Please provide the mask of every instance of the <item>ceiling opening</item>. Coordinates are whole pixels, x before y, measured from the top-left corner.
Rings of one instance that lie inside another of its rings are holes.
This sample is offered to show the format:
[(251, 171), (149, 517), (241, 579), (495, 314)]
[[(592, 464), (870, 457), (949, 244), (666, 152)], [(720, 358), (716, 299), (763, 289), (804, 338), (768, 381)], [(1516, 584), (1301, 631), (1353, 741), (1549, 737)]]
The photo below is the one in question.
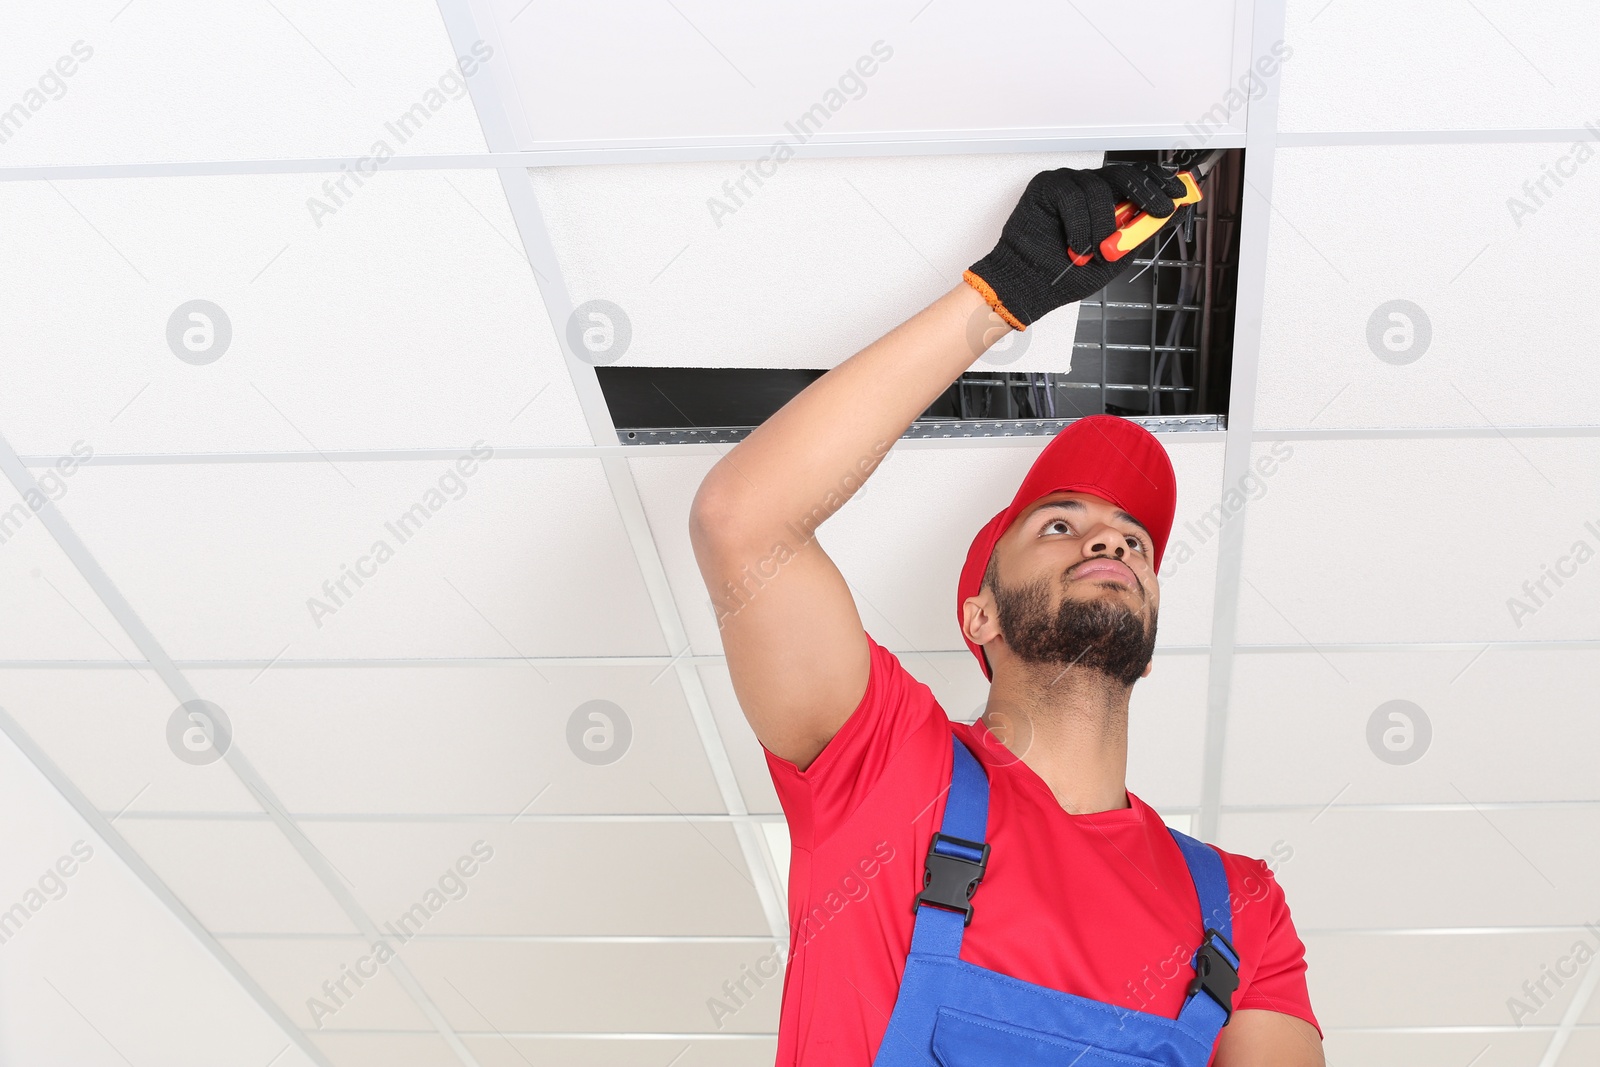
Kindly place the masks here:
[[(1068, 421), (1095, 413), (1111, 413), (1167, 430), (1225, 428), (1228, 408), (1237, 278), (1243, 149), (1227, 150), (1204, 181), (1205, 196), (1189, 233), (1166, 227), (1135, 253), (1131, 268), (1099, 293), (1081, 302), (1070, 372), (1005, 371), (1003, 341), (936, 399), (906, 432), (907, 437), (973, 437), (1056, 433)], [(648, 444), (739, 440), (826, 371), (822, 370), (600, 366), (596, 372), (622, 444)], [(1170, 151), (1106, 152), (1105, 162), (1152, 160), (1183, 163)]]

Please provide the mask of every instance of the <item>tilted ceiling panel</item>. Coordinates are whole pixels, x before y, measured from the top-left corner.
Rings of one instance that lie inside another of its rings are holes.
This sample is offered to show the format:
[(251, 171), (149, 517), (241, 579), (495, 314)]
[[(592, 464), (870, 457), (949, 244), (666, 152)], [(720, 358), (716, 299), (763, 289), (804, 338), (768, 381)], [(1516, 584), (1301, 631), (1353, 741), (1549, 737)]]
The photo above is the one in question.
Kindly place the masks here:
[(1481, 428), (1535, 425), (1600, 425), (1600, 367), (1592, 356), (1590, 309), (1600, 270), (1584, 250), (1600, 239), (1600, 226), (1590, 206), (1588, 167), (1600, 171), (1600, 145), (1531, 144), (1287, 148), (1277, 151), (1256, 428), (1438, 426)]
[(67, 456), (76, 443), (93, 453), (362, 449), (465, 446), (480, 438), (494, 445), (587, 444), (591, 441), (498, 179), (493, 171), (397, 171), (379, 174), (354, 191), (333, 214), (311, 214), (307, 202), (325, 197), (320, 174), (0, 183), (0, 206), (9, 220), (0, 258), (0, 285), (12, 295), (1, 325), (10, 357), (0, 427), (20, 454)]
[(1533, 6), (1512, 0), (1410, 0), (1401, 4), (1378, 0), (1288, 0), (1285, 36), (1294, 53), (1283, 66), (1278, 122), (1281, 131), (1345, 131), (1576, 127), (1593, 120), (1600, 108), (1600, 74), (1593, 65), (1588, 46), (1600, 33), (1600, 9), (1584, 0), (1550, 0)]
[(1464, 803), (1458, 811), (1364, 811), (1341, 808), (1265, 813), (1224, 813), (1217, 844), (1225, 849), (1269, 860), (1278, 856), (1273, 872), (1286, 894), (1297, 928), (1396, 928), (1576, 924), (1595, 921), (1593, 888), (1600, 877), (1600, 859), (1592, 849), (1572, 847), (1575, 841), (1590, 841), (1600, 829), (1600, 809), (1595, 806), (1511, 809), (1475, 808)]
[(380, 167), (379, 155), (484, 151), (484, 145), (462, 73), (477, 75), (502, 57), (481, 48), (460, 65), (432, 0), (372, 0), (326, 5), (290, 0), (240, 5), (183, 0), (163, 4), (43, 5), (11, 13), (0, 51), (0, 67), (13, 72), (0, 105), (8, 110), (0, 128), (8, 165), (368, 155)]
[(89, 827), (8, 739), (0, 736), (0, 806), (9, 816), (0, 821), (0, 854), (5, 857), (0, 902), (6, 921), (0, 928), (0, 985), (6, 1007), (0, 1057), (7, 1064), (107, 1064), (125, 1062), (204, 1067), (222, 1062), (306, 1066), (310, 1062), (237, 983)]
[[(1047, 439), (1022, 439), (1013, 444), (967, 448), (894, 448), (859, 491), (819, 529), (818, 537), (849, 583), (866, 631), (905, 658), (918, 652), (965, 649), (955, 617), (955, 586), (970, 540), (995, 513), (1005, 508)], [(1215, 440), (1192, 440), (1182, 433), (1161, 436), (1177, 473), (1178, 495), (1174, 524), (1160, 575), (1162, 599), (1158, 643), (1197, 644), (1209, 641), (1215, 560), (1222, 444)], [(698, 455), (631, 460), (656, 541), (696, 652), (721, 652), (715, 612), (688, 539), (688, 514), (695, 492), (717, 457)], [(1251, 482), (1241, 492), (1256, 493)]]
[(346, 461), (85, 468), (61, 507), (80, 535), (169, 654), (179, 657), (321, 658), (336, 657), (659, 655), (666, 651), (609, 488), (596, 460), (528, 460), (463, 451), (453, 459), (380, 462)]
[[(964, 270), (991, 250), (1029, 180), (1042, 169), (1099, 166), (1101, 152), (796, 160), (758, 187), (747, 181), (745, 196), (724, 188), (744, 175), (734, 161), (537, 168), (530, 170), (575, 305), (602, 298), (621, 308), (632, 332), (626, 350), (601, 357), (618, 366), (832, 368), (959, 284)], [(1029, 327), (1027, 349), (1002, 365), (974, 359), (974, 370), (1065, 371), (1070, 367), (1078, 307), (1069, 304)]]
[[(1204, 0), (1137, 23), (1113, 0), (1083, 0), (1063, 7), (1004, 1), (986, 10), (985, 23), (1005, 32), (981, 33), (961, 5), (829, 2), (777, 9), (710, 0), (662, 5), (634, 0), (601, 8), (572, 2), (528, 8), (521, 0), (484, 0), (475, 6), (491, 21), (511, 58), (494, 73), (512, 84), (514, 123), (526, 149), (578, 143), (693, 143), (696, 139), (875, 140), (960, 131), (971, 137), (1023, 137), (1138, 127), (1179, 128), (1214, 106), (1248, 66), (1248, 8), (1222, 0)], [(1217, 116), (1242, 128), (1243, 106)]]
[(1239, 641), (1303, 646), (1320, 642), (1421, 641), (1505, 641), (1593, 639), (1600, 630), (1600, 563), (1600, 443), (1593, 438), (1491, 438), (1447, 440), (1290, 441), (1258, 442), (1252, 451), (1259, 458), (1277, 449), (1279, 459), (1249, 511), (1239, 598)]
[(1301, 804), (1399, 802), (1567, 801), (1595, 799), (1593, 753), (1600, 749), (1600, 726), (1593, 694), (1600, 690), (1600, 653), (1592, 650), (1516, 650), (1479, 646), (1455, 651), (1240, 653), (1234, 666), (1223, 799), (1228, 804)]

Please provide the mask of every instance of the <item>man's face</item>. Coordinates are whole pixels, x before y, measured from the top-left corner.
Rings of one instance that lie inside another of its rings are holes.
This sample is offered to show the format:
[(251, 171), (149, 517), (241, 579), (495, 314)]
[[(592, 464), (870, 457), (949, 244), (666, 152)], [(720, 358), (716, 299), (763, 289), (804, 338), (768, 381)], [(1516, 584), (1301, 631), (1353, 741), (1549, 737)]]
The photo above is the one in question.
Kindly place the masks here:
[(1148, 673), (1156, 636), (1159, 595), (1150, 536), (1138, 522), (1105, 499), (1082, 492), (1057, 492), (1033, 502), (996, 544), (993, 600), (1000, 633), (1011, 652), (1026, 663), (1099, 671), (1127, 687)]

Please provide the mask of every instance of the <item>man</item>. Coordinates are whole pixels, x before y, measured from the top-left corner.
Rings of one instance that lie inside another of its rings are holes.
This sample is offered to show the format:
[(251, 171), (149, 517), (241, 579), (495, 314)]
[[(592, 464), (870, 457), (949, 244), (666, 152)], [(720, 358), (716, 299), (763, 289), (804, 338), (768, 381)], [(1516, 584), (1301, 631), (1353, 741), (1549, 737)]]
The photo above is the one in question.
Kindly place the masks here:
[[(984, 715), (973, 725), (952, 722), (921, 683), (864, 631), (847, 584), (810, 532), (853, 494), (885, 450), (1006, 328), (1023, 329), (1052, 309), (1095, 293), (1133, 260), (1073, 262), (1115, 229), (1114, 203), (1124, 199), (1173, 226), (1182, 186), (1168, 167), (1125, 164), (1090, 170), (1047, 170), (1031, 180), (994, 249), (938, 300), (810, 385), (719, 461), (700, 487), (691, 514), (692, 543), (709, 590), (738, 607), (718, 613), (732, 685), (764, 751), (791, 830), (790, 939), (779, 1035), (779, 1065), (1073, 1064), (1077, 1067), (1322, 1067), (1321, 1033), (1306, 995), (1304, 954), (1280, 887), (1263, 861), (1217, 850), (1173, 831), (1124, 785), (1130, 687), (1150, 673), (1160, 595), (1157, 571), (1173, 518), (1176, 485), (1168, 455), (1152, 435), (1128, 420), (1101, 414), (1072, 422), (1042, 451), (1011, 504), (977, 534), (959, 580), (958, 625), (992, 685)], [(741, 585), (754, 562), (777, 560), (777, 573), (754, 590)], [(988, 317), (1001, 327), (974, 345), (968, 323)], [(881, 532), (891, 552), (898, 524), (924, 521), (913, 509)]]

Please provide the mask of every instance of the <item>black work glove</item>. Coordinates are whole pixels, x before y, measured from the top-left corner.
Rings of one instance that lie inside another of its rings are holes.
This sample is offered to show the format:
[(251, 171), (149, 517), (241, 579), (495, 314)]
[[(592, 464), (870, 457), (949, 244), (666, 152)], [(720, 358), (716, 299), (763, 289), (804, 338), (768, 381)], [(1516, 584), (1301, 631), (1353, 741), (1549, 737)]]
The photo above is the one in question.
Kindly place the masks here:
[[(1100, 254), (1099, 243), (1116, 229), (1115, 205), (1126, 199), (1155, 217), (1164, 218), (1174, 215), (1174, 201), (1186, 191), (1174, 168), (1153, 163), (1115, 163), (1094, 170), (1063, 168), (1041, 172), (1032, 178), (1003, 228), (1002, 236), (992, 251), (962, 275), (1014, 329), (1022, 329), (1055, 308), (1093, 295), (1130, 266), (1135, 256), (1131, 252), (1112, 263)], [(1069, 248), (1078, 254), (1092, 253), (1094, 258), (1080, 267), (1067, 257)], [(1182, 225), (1192, 212), (1192, 205), (1184, 205), (1174, 221)]]

